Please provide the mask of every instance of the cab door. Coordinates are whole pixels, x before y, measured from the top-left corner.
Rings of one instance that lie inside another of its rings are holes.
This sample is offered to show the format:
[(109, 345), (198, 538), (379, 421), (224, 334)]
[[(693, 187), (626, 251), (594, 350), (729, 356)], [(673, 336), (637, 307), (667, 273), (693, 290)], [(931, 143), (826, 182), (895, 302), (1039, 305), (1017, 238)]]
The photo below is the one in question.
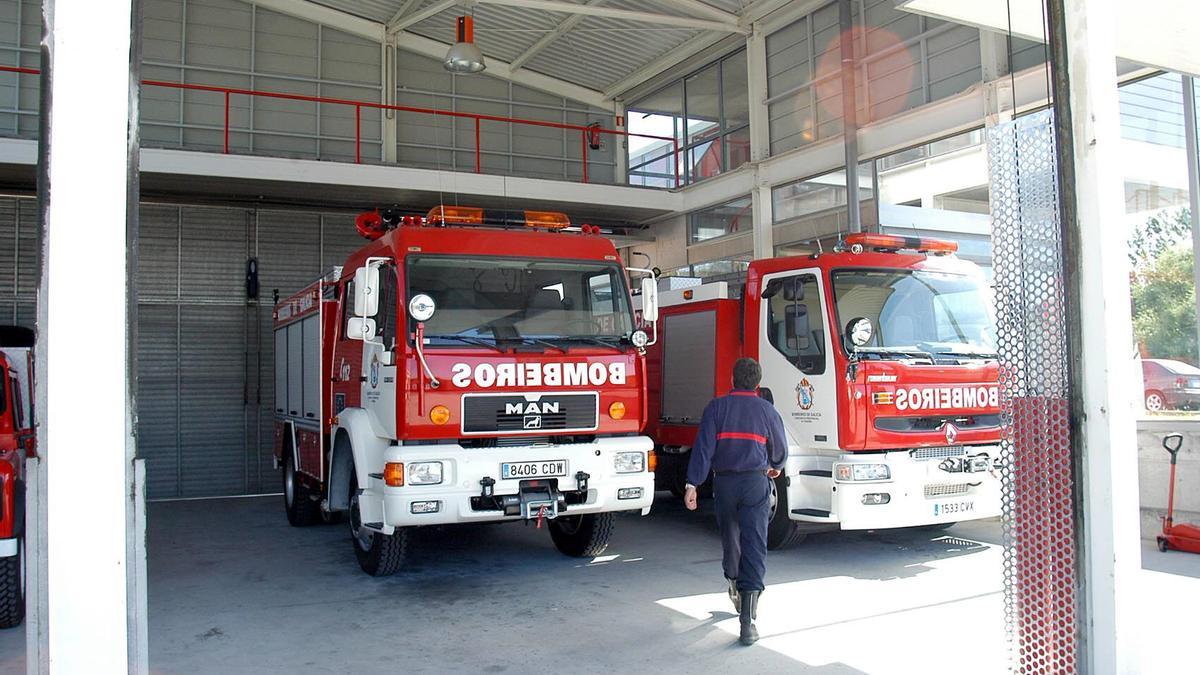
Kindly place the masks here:
[(398, 321), (399, 303), (399, 284), (396, 266), (391, 262), (386, 262), (378, 266), (378, 287), (379, 297), (376, 313), (370, 317), (374, 320), (376, 331), (374, 339), (362, 341), (363, 356), (362, 360), (361, 395), (362, 406), (372, 418), (375, 428), (383, 432), (383, 438), (396, 439), (397, 394), (395, 348), (402, 336), (396, 333), (405, 322)]
[(826, 312), (826, 290), (819, 270), (814, 268), (768, 275), (764, 278), (759, 320), (761, 327), (758, 350), (763, 373), (762, 386), (771, 389), (775, 405), (796, 442), (803, 448), (837, 449), (837, 376), (835, 372)]

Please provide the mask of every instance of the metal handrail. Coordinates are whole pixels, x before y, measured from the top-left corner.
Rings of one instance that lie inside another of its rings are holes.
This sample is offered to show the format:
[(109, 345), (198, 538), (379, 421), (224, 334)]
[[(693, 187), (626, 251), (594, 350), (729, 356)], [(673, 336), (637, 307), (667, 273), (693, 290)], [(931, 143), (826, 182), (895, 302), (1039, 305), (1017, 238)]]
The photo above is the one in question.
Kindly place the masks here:
[[(675, 163), (675, 188), (681, 185), (678, 157), (680, 151), (678, 139), (670, 137), (638, 133), (598, 126), (589, 126), (419, 107), (379, 103), (375, 102), (248, 89), (144, 79), (140, 84), (147, 86), (217, 93), (224, 96), (223, 154), (229, 154), (230, 114), (230, 97), (236, 95), (348, 106), (355, 108), (355, 163), (361, 163), (361, 110), (365, 108), (470, 119), (474, 120), (475, 142), (475, 173), (482, 173), (481, 156), (481, 123), (485, 121), (579, 131), (581, 140), (582, 158), (582, 182), (588, 183), (587, 155), (590, 134), (606, 134), (615, 136), (638, 137), (672, 142)], [(41, 70), (33, 68), (0, 65), (0, 72), (40, 75)]]

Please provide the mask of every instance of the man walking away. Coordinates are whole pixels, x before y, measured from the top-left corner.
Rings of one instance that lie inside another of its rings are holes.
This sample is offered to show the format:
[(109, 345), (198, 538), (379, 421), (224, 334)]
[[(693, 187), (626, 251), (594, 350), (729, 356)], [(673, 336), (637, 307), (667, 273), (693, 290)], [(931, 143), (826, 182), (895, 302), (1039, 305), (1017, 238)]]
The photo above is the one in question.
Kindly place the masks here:
[(786, 433), (781, 417), (772, 405), (758, 396), (757, 390), (761, 377), (761, 367), (753, 358), (741, 358), (734, 364), (733, 389), (728, 395), (714, 399), (705, 408), (688, 467), (685, 504), (690, 511), (697, 508), (697, 486), (703, 483), (711, 469), (714, 474), (713, 488), (717, 517), (723, 545), (723, 565), (730, 597), (740, 616), (740, 643), (750, 645), (757, 641), (758, 634), (754, 624), (759, 596), (763, 592), (770, 504), (771, 480), (780, 475), (787, 455)]

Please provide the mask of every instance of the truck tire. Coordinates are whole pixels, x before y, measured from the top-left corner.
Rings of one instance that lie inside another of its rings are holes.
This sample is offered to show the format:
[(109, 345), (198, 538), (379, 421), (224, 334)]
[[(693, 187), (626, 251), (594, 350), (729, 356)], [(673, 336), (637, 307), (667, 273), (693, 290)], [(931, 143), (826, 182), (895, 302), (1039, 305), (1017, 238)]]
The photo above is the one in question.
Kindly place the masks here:
[(781, 476), (771, 481), (771, 506), (767, 537), (767, 548), (772, 551), (786, 548), (802, 542), (807, 536), (798, 523), (790, 519), (786, 488), (786, 478)]
[(293, 456), (289, 443), (285, 442), (284, 452), (283, 483), (284, 502), (288, 521), (294, 527), (305, 527), (315, 524), (320, 519), (319, 506), (317, 500), (313, 499), (309, 489), (302, 484), (297, 475)]
[(613, 512), (595, 514), (587, 514), (576, 516), (561, 516), (549, 521), (548, 528), (552, 539), (557, 549), (565, 555), (573, 557), (594, 557), (602, 554), (606, 549), (615, 524)]
[(358, 503), (359, 496), (356, 476), (352, 474), (350, 486), (350, 507), (348, 519), (352, 544), (361, 569), (368, 574), (375, 577), (390, 576), (401, 570), (405, 564), (408, 553), (409, 530), (398, 527), (391, 536), (370, 530), (362, 526)]
[(0, 629), (12, 628), (20, 625), (24, 617), (25, 604), (24, 573), (23, 565), (24, 561), (24, 542), (18, 540), (18, 555), (0, 558)]

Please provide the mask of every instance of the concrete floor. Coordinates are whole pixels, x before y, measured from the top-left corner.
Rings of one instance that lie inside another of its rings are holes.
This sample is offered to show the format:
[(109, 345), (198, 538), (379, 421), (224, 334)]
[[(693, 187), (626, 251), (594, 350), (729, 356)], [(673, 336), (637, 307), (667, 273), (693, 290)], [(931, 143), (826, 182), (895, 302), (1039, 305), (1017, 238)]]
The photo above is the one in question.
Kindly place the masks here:
[[(149, 537), (151, 670), (156, 673), (371, 672), (517, 672), (568, 668), (576, 672), (716, 672), (929, 673), (1004, 672), (1000, 530), (996, 521), (963, 524), (945, 532), (828, 533), (769, 557), (767, 591), (760, 607), (761, 642), (749, 649), (735, 645), (737, 622), (722, 589), (718, 542), (709, 501), (694, 515), (664, 494), (650, 518), (622, 517), (608, 553), (597, 560), (572, 560), (556, 553), (546, 532), (520, 525), (478, 526), (421, 532), (410, 571), (387, 579), (370, 579), (358, 570), (344, 526), (287, 527), (278, 497), (151, 504)], [(1159, 552), (1145, 548), (1144, 594), (1147, 632), (1184, 631), (1189, 621), (1156, 610), (1167, 593), (1185, 607), (1200, 603), (1200, 556)], [(0, 632), (0, 673), (23, 673), (23, 634), (20, 630)], [(1144, 672), (1179, 672), (1171, 654), (1147, 653)]]

